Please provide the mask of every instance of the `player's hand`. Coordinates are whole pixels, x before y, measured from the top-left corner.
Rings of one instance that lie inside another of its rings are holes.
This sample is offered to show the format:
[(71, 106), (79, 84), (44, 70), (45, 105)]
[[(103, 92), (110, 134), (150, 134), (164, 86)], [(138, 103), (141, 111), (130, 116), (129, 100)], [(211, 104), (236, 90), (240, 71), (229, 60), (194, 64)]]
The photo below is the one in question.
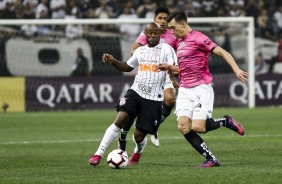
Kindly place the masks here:
[(158, 69), (162, 71), (167, 71), (168, 70), (170, 65), (168, 64), (166, 64), (162, 63), (158, 65)]
[(104, 53), (102, 57), (102, 61), (106, 63), (112, 63), (114, 61), (114, 57), (110, 54)]
[(249, 75), (248, 73), (239, 69), (240, 70), (235, 71), (235, 73), (238, 79), (244, 83), (247, 83), (247, 79)]

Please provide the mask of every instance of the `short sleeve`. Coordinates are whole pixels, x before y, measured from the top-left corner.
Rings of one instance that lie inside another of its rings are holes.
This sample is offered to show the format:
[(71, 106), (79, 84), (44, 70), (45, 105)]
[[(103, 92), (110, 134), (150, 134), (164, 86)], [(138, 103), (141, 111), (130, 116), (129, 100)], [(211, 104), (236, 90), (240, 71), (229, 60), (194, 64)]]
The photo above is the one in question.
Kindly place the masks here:
[(142, 34), (141, 32), (136, 41), (136, 43), (140, 43), (139, 44), (144, 46), (145, 45), (147, 44), (146, 37), (144, 33), (143, 31)]
[(135, 68), (139, 65), (137, 57), (138, 54), (140, 49), (138, 47), (133, 54), (129, 59), (127, 62), (127, 66), (128, 65), (133, 68)]
[(205, 35), (201, 33), (198, 34), (200, 35), (195, 36), (195, 40), (199, 48), (205, 51), (210, 52), (217, 46), (212, 40)]
[(177, 63), (177, 58), (176, 54), (174, 50), (170, 45), (166, 44), (166, 46), (165, 44), (166, 48), (165, 52), (167, 53), (167, 58), (166, 56), (167, 62), (167, 64), (173, 65), (177, 65), (175, 64), (179, 65)]

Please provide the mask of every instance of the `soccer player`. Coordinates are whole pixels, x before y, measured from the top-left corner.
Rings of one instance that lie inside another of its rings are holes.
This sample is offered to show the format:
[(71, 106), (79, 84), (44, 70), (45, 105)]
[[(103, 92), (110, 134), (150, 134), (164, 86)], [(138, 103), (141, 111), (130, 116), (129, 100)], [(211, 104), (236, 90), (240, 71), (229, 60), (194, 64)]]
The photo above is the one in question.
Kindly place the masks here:
[[(158, 129), (160, 125), (171, 113), (171, 112), (175, 105), (175, 98), (176, 100), (175, 90), (171, 81), (169, 77), (169, 75), (167, 75), (165, 84), (164, 89), (164, 100), (162, 106), (162, 116), (161, 120), (154, 128), (154, 133), (151, 137), (151, 142), (152, 142), (154, 146), (158, 147), (160, 145), (158, 137)], [(167, 29), (167, 23), (166, 19), (170, 13), (168, 8), (164, 7), (160, 7), (155, 10), (155, 13), (154, 22), (158, 23), (161, 27), (161, 33), (160, 42), (163, 42), (169, 44), (172, 48), (176, 49), (177, 38), (173, 35), (169, 29)], [(119, 139), (119, 148), (123, 150), (127, 149), (126, 148), (126, 136), (131, 127), (133, 123), (134, 122), (132, 122), (122, 129), (121, 133), (121, 137)], [(146, 37), (144, 33), (142, 32), (137, 39), (132, 45), (131, 52), (131, 54), (133, 54), (135, 50), (139, 47), (147, 44)]]
[(223, 126), (235, 131), (240, 135), (244, 135), (244, 128), (229, 115), (226, 115), (222, 118), (216, 119), (212, 118), (213, 105), (214, 101), (214, 92), (211, 84), (212, 80), (212, 76), (208, 68), (208, 57), (211, 53), (221, 56), (231, 67), (239, 80), (246, 84), (248, 74), (239, 68), (231, 55), (222, 48), (214, 43), (205, 35), (199, 31), (193, 30), (188, 26), (186, 14), (182, 11), (175, 11), (167, 18), (168, 24), (172, 32), (178, 39), (177, 50), (178, 66), (167, 66), (163, 64), (159, 66), (159, 69), (164, 70), (168, 69), (172, 72), (179, 72), (180, 84), (176, 101), (176, 108), (175, 112), (177, 117), (179, 131), (183, 134), (186, 139), (201, 155), (205, 156), (206, 160), (198, 167), (208, 167), (221, 166), (217, 159), (212, 153), (202, 139), (197, 133), (205, 133)]
[(167, 73), (166, 71), (160, 71), (157, 66), (161, 63), (163, 63), (171, 65), (176, 62), (176, 55), (174, 49), (168, 44), (159, 42), (161, 34), (161, 27), (156, 23), (152, 22), (146, 26), (144, 31), (147, 40), (147, 44), (141, 47), (137, 48), (131, 58), (126, 62), (121, 62), (117, 60), (110, 54), (103, 54), (102, 58), (104, 62), (109, 63), (119, 70), (125, 72), (129, 72), (138, 66), (138, 71), (135, 77), (134, 83), (123, 98), (121, 98), (117, 107), (118, 114), (113, 124), (108, 127), (98, 149), (94, 155), (90, 158), (89, 163), (94, 166), (98, 165), (105, 151), (108, 147), (118, 136), (121, 129), (126, 125), (136, 119), (136, 127), (134, 133), (134, 141), (136, 146), (129, 160), (129, 164), (133, 165), (138, 163), (147, 141), (146, 134), (154, 134), (154, 125), (158, 123), (161, 119), (161, 106), (164, 94), (163, 92), (165, 80)]

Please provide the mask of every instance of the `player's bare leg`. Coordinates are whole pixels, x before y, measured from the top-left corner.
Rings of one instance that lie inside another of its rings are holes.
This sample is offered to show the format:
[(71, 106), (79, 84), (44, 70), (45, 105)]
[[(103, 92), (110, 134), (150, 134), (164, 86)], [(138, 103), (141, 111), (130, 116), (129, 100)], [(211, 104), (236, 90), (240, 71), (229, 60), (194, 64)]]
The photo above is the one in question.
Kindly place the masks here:
[(88, 162), (90, 165), (97, 166), (102, 158), (106, 150), (110, 145), (113, 141), (117, 139), (121, 128), (128, 124), (129, 120), (130, 119), (128, 114), (125, 112), (120, 111), (117, 116), (116, 119), (113, 124), (110, 125), (106, 131), (100, 144), (98, 150), (94, 153), (96, 154), (92, 155)]

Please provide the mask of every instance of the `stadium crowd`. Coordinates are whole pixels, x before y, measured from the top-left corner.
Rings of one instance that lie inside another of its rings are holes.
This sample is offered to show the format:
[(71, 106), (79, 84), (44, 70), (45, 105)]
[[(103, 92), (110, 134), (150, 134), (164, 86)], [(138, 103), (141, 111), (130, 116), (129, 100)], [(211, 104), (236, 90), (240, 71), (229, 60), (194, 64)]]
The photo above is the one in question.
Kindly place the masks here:
[[(177, 8), (185, 11), (188, 17), (224, 17), (228, 16), (232, 17), (245, 16), (252, 16), (255, 18), (256, 32), (256, 37), (266, 38), (272, 40), (278, 40), (282, 31), (282, 1), (278, 0), (166, 0), (162, 1), (150, 0), (73, 0), (2, 0), (0, 3), (0, 19), (53, 19), (76, 18), (153, 18), (156, 7), (165, 6), (172, 10)], [(125, 28), (118, 29), (122, 32)], [(138, 34), (133, 31), (133, 35)]]
[[(265, 65), (264, 57), (260, 57), (261, 51), (265, 48), (261, 47), (256, 48), (259, 52), (256, 56), (256, 73), (272, 73), (274, 64), (282, 60), (282, 0), (165, 0), (161, 1), (153, 0), (0, 0), (0, 19), (84, 19), (115, 18), (123, 19), (144, 18), (151, 18), (153, 21), (154, 12), (157, 7), (163, 6), (168, 7), (171, 11), (178, 9), (185, 11), (188, 17), (245, 17), (250, 16), (255, 18), (255, 37), (278, 43), (278, 49), (273, 49), (278, 51), (278, 57), (270, 58)], [(73, 38), (78, 38), (95, 33), (107, 33), (112, 34), (116, 33), (131, 42), (136, 39), (143, 29), (140, 25), (136, 24), (104, 25), (94, 25), (90, 26), (74, 25), (61, 26), (39, 25), (30, 25), (26, 24), (21, 26), (12, 26), (12, 32), (6, 33), (11, 27), (7, 26), (1, 26), (0, 37), (7, 38), (12, 35), (19, 35), (27, 37), (42, 36), (49, 36)], [(264, 69), (266, 65), (269, 65), (268, 70)]]

